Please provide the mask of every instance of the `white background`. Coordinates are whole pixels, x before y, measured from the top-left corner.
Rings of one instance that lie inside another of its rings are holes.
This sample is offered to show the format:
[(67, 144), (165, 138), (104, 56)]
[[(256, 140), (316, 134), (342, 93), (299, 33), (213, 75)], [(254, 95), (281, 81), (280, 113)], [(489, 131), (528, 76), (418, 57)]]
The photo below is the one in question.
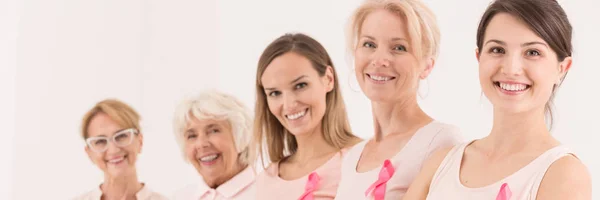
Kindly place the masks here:
[[(347, 106), (353, 131), (364, 139), (371, 136), (372, 128), (369, 102), (360, 91), (346, 53), (343, 29), (351, 12), (361, 2), (357, 0), (314, 0), (292, 1), (270, 0), (239, 1), (151, 0), (114, 1), (36, 0), (1, 0), (0, 5), (0, 150), (1, 159), (0, 199), (67, 199), (96, 187), (102, 181), (102, 173), (87, 158), (79, 131), (81, 117), (96, 102), (109, 97), (118, 98), (130, 104), (141, 113), (145, 145), (138, 164), (139, 177), (153, 189), (167, 195), (183, 185), (200, 180), (194, 169), (183, 162), (173, 136), (171, 123), (174, 107), (183, 97), (207, 88), (216, 88), (234, 95), (253, 108), (255, 71), (259, 56), (269, 42), (286, 32), (302, 32), (312, 36), (324, 45), (334, 60)], [(482, 95), (478, 80), (478, 68), (474, 53), (477, 22), (489, 2), (481, 0), (425, 0), (437, 15), (442, 33), (441, 53), (433, 73), (421, 87), (421, 104), (428, 113), (441, 121), (459, 126), (468, 140), (482, 137), (490, 131), (491, 107)], [(595, 181), (600, 180), (600, 163), (595, 153), (600, 150), (596, 123), (600, 112), (597, 77), (600, 71), (596, 61), (600, 42), (599, 2), (591, 0), (562, 0), (562, 4), (574, 28), (574, 64), (556, 100), (556, 123), (552, 134), (572, 148), (589, 168)], [(600, 184), (594, 184), (595, 193), (600, 192)]]

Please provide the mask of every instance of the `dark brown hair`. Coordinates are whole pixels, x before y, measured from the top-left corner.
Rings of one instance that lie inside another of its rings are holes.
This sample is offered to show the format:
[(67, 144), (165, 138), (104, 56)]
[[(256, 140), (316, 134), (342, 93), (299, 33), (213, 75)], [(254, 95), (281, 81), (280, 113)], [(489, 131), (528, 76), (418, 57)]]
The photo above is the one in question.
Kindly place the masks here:
[[(507, 13), (519, 19), (529, 26), (530, 29), (545, 41), (556, 54), (559, 62), (563, 62), (565, 58), (572, 56), (572, 27), (565, 12), (556, 0), (496, 0), (487, 8), (480, 21), (477, 33), (477, 48), (482, 49), (486, 29), (492, 18), (499, 13)], [(552, 91), (552, 95), (546, 105), (545, 110), (548, 117), (547, 119), (551, 129), (553, 122), (553, 117), (552, 102), (556, 88), (561, 85), (555, 85)]]
[(324, 76), (328, 67), (332, 67), (334, 79), (334, 89), (326, 94), (326, 109), (321, 128), (324, 139), (330, 145), (339, 149), (345, 148), (357, 142), (358, 138), (352, 134), (350, 128), (336, 73), (331, 59), (323, 46), (318, 42), (312, 38), (303, 34), (298, 33), (296, 34), (286, 34), (278, 38), (266, 47), (259, 60), (256, 76), (256, 93), (255, 116), (254, 135), (252, 144), (251, 159), (256, 160), (258, 156), (264, 157), (263, 150), (267, 151), (271, 162), (275, 162), (279, 161), (288, 155), (295, 153), (297, 149), (297, 143), (295, 137), (285, 129), (277, 119), (269, 110), (265, 92), (261, 80), (261, 78), (268, 65), (276, 58), (290, 52), (296, 53), (308, 59), (320, 76)]

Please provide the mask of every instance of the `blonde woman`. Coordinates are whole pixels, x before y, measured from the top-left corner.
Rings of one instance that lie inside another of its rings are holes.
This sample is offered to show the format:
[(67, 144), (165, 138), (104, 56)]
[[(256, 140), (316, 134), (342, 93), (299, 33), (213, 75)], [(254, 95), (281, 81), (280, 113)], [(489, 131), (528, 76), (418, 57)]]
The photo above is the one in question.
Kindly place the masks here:
[(434, 15), (421, 0), (366, 0), (352, 15), (349, 31), (349, 46), (354, 58), (355, 74), (362, 91), (371, 101), (372, 111), (374, 119), (374, 138), (359, 143), (349, 151), (343, 162), (341, 181), (336, 199), (344, 200), (353, 199), (401, 199), (419, 171), (425, 159), (431, 155), (436, 149), (455, 145), (461, 141), (458, 128), (435, 120), (421, 109), (417, 101), (417, 90), (419, 81), (428, 77), (434, 67), (439, 45), (439, 32)]
[(248, 145), (250, 141), (253, 120), (249, 109), (235, 97), (216, 91), (212, 90), (203, 92), (196, 96), (182, 101), (176, 110), (174, 118), (174, 133), (186, 161), (194, 167), (203, 181), (200, 185), (194, 184), (185, 187), (176, 192), (173, 199), (214, 200), (254, 199), (255, 195), (254, 183), (255, 179), (255, 172), (248, 164)]
[(265, 49), (261, 56), (258, 64), (256, 84), (257, 100), (255, 110), (254, 152), (261, 156), (266, 155), (271, 164), (257, 177), (257, 199), (265, 200), (274, 199), (333, 199), (336, 195), (340, 174), (341, 161), (346, 149), (357, 143), (359, 139), (351, 133), (337, 78), (332, 61), (323, 46), (310, 37), (303, 34), (285, 34), (274, 41)]
[(108, 99), (98, 103), (90, 110), (84, 116), (81, 129), (81, 135), (86, 143), (85, 150), (92, 162), (104, 172), (104, 182), (92, 190), (74, 199), (78, 200), (123, 199), (154, 200), (163, 200), (167, 198), (152, 191), (143, 183), (138, 180), (136, 169), (137, 156), (141, 152), (143, 144), (143, 135), (139, 126), (140, 117), (138, 113), (128, 105), (120, 101), (112, 99)]

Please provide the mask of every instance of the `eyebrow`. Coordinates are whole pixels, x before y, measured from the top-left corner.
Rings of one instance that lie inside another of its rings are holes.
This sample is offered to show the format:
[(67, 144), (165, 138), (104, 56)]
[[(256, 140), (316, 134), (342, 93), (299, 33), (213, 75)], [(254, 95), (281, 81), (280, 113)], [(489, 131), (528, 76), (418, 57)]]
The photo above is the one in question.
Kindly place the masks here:
[[(399, 37), (395, 37), (390, 40), (392, 41), (408, 41), (407, 39)], [(364, 35), (361, 37), (367, 38), (371, 40), (377, 40), (373, 37), (374, 36)]]
[[(114, 132), (113, 131), (113, 135), (122, 131), (127, 130), (125, 128), (123, 129), (118, 130)], [(101, 135), (92, 136), (95, 137), (108, 137), (108, 136), (104, 134), (99, 134)]]
[(196, 131), (195, 130), (194, 128), (189, 128), (191, 129), (187, 129), (184, 133), (184, 136), (186, 136)]
[[(290, 82), (290, 84), (292, 84), (308, 76), (305, 75), (302, 75)], [(265, 90), (274, 90), (277, 88), (265, 88)]]
[(205, 129), (218, 128), (219, 128), (219, 125), (218, 125), (214, 123), (207, 125)]
[[(529, 42), (521, 44), (521, 47), (523, 47), (537, 44), (542, 45), (546, 47), (548, 47), (548, 45), (542, 42), (532, 41), (534, 42)], [(489, 43), (491, 42), (500, 44), (501, 45), (506, 45), (506, 42), (500, 41), (501, 40), (492, 39), (490, 40), (488, 40), (484, 45), (484, 46)]]

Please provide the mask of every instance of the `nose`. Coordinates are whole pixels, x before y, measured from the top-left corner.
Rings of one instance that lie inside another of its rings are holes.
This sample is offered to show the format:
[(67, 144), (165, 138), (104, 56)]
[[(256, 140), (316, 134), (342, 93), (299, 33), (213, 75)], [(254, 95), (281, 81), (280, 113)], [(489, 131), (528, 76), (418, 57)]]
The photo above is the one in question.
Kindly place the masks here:
[(378, 48), (373, 54), (370, 65), (377, 67), (389, 67), (391, 64), (392, 57), (391, 52), (387, 50), (384, 48)]
[(119, 147), (113, 142), (108, 142), (107, 145), (107, 153), (109, 154), (118, 153), (120, 151), (120, 147)]
[(501, 68), (501, 72), (505, 75), (510, 76), (517, 76), (522, 74), (524, 65), (523, 58), (518, 54), (514, 54), (514, 55), (507, 57), (502, 64)]
[(209, 141), (208, 136), (206, 136), (206, 134), (199, 133), (197, 137), (198, 137), (195, 144), (196, 146), (196, 148), (205, 148), (210, 146), (210, 142)]
[(287, 110), (292, 109), (297, 106), (297, 98), (295, 94), (293, 93), (285, 93), (287, 94), (283, 94), (283, 106), (284, 110)]

